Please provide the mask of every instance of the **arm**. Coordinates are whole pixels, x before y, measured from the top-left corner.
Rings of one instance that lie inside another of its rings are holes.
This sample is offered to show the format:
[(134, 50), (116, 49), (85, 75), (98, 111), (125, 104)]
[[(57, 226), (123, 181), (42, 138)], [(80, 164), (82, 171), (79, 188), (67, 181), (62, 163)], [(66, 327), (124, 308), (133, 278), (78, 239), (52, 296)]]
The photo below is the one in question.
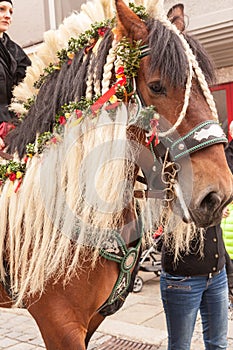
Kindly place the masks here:
[(226, 266), (226, 269), (228, 281), (229, 294), (233, 299), (233, 264), (229, 256), (229, 255), (225, 249)]
[(227, 274), (228, 275), (232, 275), (233, 277), (233, 264), (231, 260), (229, 255), (225, 249), (226, 268)]

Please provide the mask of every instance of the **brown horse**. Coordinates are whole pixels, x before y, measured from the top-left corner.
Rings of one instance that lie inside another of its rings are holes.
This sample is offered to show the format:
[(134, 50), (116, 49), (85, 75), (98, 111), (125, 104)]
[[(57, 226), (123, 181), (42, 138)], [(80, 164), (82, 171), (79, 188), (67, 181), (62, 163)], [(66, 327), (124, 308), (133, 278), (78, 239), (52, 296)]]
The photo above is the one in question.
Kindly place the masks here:
[[(92, 335), (105, 317), (118, 309), (130, 290), (131, 274), (136, 265), (139, 254), (142, 235), (145, 229), (143, 210), (132, 195), (145, 199), (155, 196), (163, 197), (186, 223), (193, 221), (197, 227), (205, 227), (220, 222), (222, 210), (232, 198), (232, 178), (225, 159), (223, 144), (226, 140), (216, 120), (217, 115), (208, 85), (213, 77), (212, 66), (202, 47), (192, 38), (185, 33), (183, 6), (178, 4), (169, 11), (168, 17), (152, 18), (144, 14), (139, 7), (130, 8), (121, 0), (116, 0), (117, 20), (99, 25), (76, 42), (70, 40), (72, 49), (60, 53), (60, 65), (54, 69), (51, 65), (49, 74), (41, 79), (38, 94), (22, 124), (12, 132), (7, 152), (16, 154), (15, 162), (9, 161), (4, 171), (2, 190), (0, 201), (1, 211), (0, 267), (2, 280), (0, 300), (2, 307), (21, 306), (26, 307), (37, 322), (47, 349), (85, 349)], [(146, 190), (135, 190), (135, 183), (140, 167), (145, 177), (138, 177), (149, 186)], [(93, 101), (87, 107), (87, 100)], [(24, 154), (28, 155), (26, 164)], [(141, 59), (135, 61), (135, 55)]]

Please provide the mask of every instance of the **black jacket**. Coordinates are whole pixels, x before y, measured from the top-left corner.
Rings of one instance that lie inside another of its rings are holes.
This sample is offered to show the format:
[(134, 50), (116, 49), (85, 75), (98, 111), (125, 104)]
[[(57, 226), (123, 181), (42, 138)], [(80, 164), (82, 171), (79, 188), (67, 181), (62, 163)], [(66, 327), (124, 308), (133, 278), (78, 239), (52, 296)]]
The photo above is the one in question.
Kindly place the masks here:
[(233, 173), (233, 140), (231, 140), (228, 144), (226, 148), (225, 149), (225, 153), (228, 165), (232, 173)]
[(210, 227), (206, 230), (205, 236), (204, 247), (204, 257), (202, 258), (200, 257), (199, 248), (199, 243), (197, 240), (193, 240), (190, 245), (191, 249), (189, 254), (181, 254), (181, 258), (179, 259), (178, 263), (174, 263), (174, 255), (168, 251), (164, 244), (162, 250), (162, 266), (165, 272), (175, 275), (189, 276), (206, 275), (217, 272), (223, 268), (226, 263), (226, 265), (228, 274), (233, 273), (233, 267), (228, 254), (227, 255), (222, 237), (222, 232), (219, 224), (218, 226)]
[(8, 35), (4, 33), (2, 38), (0, 38), (0, 123), (4, 121), (10, 121), (14, 116), (13, 112), (8, 111), (8, 105), (10, 104), (12, 96), (12, 91), (15, 85), (22, 81), (26, 73), (26, 68), (32, 63), (28, 57), (19, 45), (12, 41)]

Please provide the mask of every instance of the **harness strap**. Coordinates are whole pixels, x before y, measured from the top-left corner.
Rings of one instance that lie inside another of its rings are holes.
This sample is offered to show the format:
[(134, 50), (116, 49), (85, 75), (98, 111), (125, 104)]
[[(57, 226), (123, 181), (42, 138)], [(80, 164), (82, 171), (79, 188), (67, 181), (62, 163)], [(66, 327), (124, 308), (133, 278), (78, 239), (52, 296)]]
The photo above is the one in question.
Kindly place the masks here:
[(142, 58), (147, 56), (150, 55), (151, 50), (149, 46), (149, 45), (146, 44), (140, 47), (141, 55), (140, 53), (139, 57), (141, 60)]
[(134, 197), (138, 199), (153, 198), (162, 199), (166, 198), (165, 197), (166, 192), (163, 190), (156, 190), (149, 189), (145, 190), (135, 190), (134, 193)]
[(118, 263), (120, 271), (119, 272), (118, 278), (110, 295), (106, 302), (98, 309), (98, 312), (105, 316), (109, 315), (117, 311), (122, 305), (130, 290), (130, 286), (132, 281), (132, 270), (135, 271), (140, 254), (140, 250), (142, 238), (143, 227), (141, 218), (139, 215), (139, 221), (138, 225), (139, 231), (139, 238), (137, 243), (135, 247), (127, 248), (126, 244), (124, 240), (120, 234), (116, 231), (113, 232), (113, 234), (107, 241), (103, 242), (102, 247), (100, 251), (100, 255), (106, 259)]
[(170, 150), (170, 154), (172, 158), (172, 160), (176, 161), (188, 155), (206, 147), (216, 144), (223, 143), (227, 143), (228, 141), (225, 134), (223, 130), (217, 121), (209, 120), (203, 122), (198, 125), (185, 135), (179, 138), (161, 138), (160, 141)]

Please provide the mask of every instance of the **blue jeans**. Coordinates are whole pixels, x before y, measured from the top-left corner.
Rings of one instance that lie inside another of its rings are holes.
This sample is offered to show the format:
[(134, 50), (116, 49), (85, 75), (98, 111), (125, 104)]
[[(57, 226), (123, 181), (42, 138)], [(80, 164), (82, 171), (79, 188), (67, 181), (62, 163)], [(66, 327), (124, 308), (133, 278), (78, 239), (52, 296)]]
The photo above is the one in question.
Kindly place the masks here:
[(168, 335), (168, 350), (189, 350), (197, 316), (199, 309), (201, 315), (203, 331), (203, 336), (206, 350), (212, 350), (227, 349), (228, 313), (228, 288), (225, 267), (219, 274), (211, 278), (203, 276), (190, 277), (184, 276), (175, 276), (162, 272), (160, 278), (160, 286), (163, 305), (166, 316)]

